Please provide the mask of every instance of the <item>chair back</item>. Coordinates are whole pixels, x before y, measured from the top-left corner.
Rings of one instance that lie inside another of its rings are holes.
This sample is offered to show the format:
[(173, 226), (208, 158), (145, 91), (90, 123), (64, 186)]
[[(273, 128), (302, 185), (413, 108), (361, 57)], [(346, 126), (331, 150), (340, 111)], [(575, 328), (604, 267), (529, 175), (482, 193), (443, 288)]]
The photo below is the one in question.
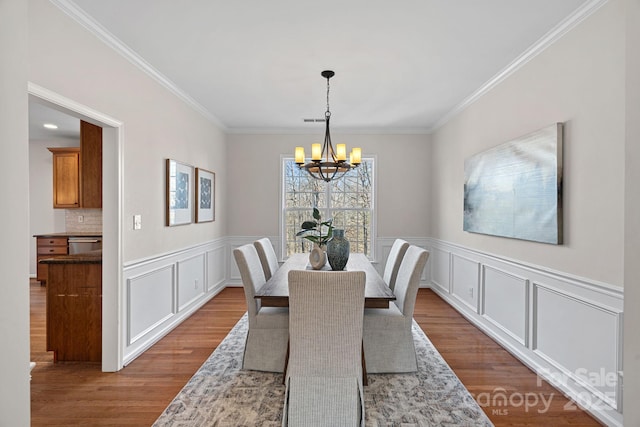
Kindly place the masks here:
[(421, 276), (426, 263), (429, 256), (429, 252), (422, 248), (412, 245), (405, 252), (399, 269), (394, 292), (396, 296), (395, 304), (396, 304), (405, 317), (412, 318)]
[(409, 243), (401, 239), (396, 239), (394, 242), (388, 255), (383, 274), (383, 279), (389, 288), (393, 290), (395, 289), (395, 285), (397, 278), (398, 271), (405, 253), (409, 247)]
[(260, 308), (259, 301), (254, 298), (256, 290), (263, 286), (266, 282), (263, 269), (255, 247), (251, 244), (246, 244), (233, 250), (234, 257), (240, 273), (244, 289), (248, 313), (250, 321), (254, 318)]
[(254, 245), (256, 249), (262, 265), (264, 271), (265, 279), (268, 281), (279, 267), (279, 265), (275, 251), (269, 239), (265, 237), (254, 242)]
[(362, 271), (340, 272), (325, 272), (293, 270), (288, 273), (289, 299), (289, 329), (290, 349), (287, 376), (356, 377), (362, 379), (362, 347), (364, 296), (366, 274)]

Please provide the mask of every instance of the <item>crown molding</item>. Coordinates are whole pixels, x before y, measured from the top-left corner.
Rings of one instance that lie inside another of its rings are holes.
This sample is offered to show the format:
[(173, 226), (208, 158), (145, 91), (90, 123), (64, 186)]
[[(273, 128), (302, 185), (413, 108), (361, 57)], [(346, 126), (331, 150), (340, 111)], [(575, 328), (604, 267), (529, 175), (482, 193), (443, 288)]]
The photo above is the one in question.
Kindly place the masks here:
[(55, 6), (82, 26), (104, 43), (140, 69), (188, 105), (222, 130), (226, 132), (227, 128), (223, 123), (204, 107), (194, 99), (183, 91), (167, 77), (157, 70), (134, 51), (112, 34), (105, 28), (79, 7), (72, 0), (50, 0)]
[[(475, 102), (550, 46), (609, 1), (607, 0), (590, 0), (583, 5), (562, 21), (503, 69), (486, 82), (478, 89), (447, 113), (431, 127), (425, 128), (405, 129), (401, 128), (379, 129), (350, 129), (338, 130), (343, 134), (430, 134), (434, 132)], [(192, 108), (210, 121), (225, 133), (234, 134), (311, 134), (315, 132), (299, 129), (229, 128), (203, 106), (183, 91), (168, 78), (158, 71), (134, 51), (112, 34), (75, 4), (72, 0), (49, 0), (58, 8), (126, 59), (151, 77)]]
[(475, 102), (507, 78), (513, 74), (527, 63), (557, 41), (584, 20), (608, 2), (608, 0), (590, 0), (584, 4), (553, 28), (537, 41), (529, 48), (503, 69), (486, 82), (478, 89), (438, 120), (429, 131), (434, 132)]

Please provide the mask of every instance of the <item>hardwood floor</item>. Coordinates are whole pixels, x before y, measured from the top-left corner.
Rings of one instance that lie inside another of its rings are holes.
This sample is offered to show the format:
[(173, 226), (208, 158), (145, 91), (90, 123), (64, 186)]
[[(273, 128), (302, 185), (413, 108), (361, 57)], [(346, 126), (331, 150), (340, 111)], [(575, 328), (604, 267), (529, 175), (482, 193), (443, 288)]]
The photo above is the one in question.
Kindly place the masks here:
[[(69, 362), (53, 364), (52, 354), (45, 351), (45, 288), (31, 280), (31, 356), (37, 365), (32, 372), (31, 393), (32, 426), (150, 426), (221, 341), (246, 310), (243, 288), (227, 288), (155, 345), (122, 370), (115, 373), (101, 373), (99, 364)], [(467, 321), (433, 292), (422, 288), (418, 294), (414, 317), (467, 388), (476, 398), (496, 426), (533, 426), (544, 425), (599, 426), (597, 421), (579, 409), (567, 410), (564, 406), (571, 403), (546, 382), (538, 383), (536, 375)], [(500, 396), (505, 396), (513, 403), (508, 406), (498, 406)], [(551, 403), (546, 411), (542, 398)]]

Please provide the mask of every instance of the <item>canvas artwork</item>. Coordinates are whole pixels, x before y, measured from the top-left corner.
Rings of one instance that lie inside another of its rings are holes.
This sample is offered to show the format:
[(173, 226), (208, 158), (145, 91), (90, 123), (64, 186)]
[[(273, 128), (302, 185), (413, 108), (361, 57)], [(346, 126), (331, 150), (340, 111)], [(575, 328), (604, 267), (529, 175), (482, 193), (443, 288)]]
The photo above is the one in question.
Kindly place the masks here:
[(189, 165), (170, 159), (166, 159), (166, 225), (169, 226), (187, 224), (192, 222), (193, 203), (191, 193), (193, 185), (193, 167)]
[(562, 167), (563, 123), (557, 123), (547, 127), (472, 156), (465, 160), (464, 205), (464, 231), (555, 244), (562, 244)]
[(196, 212), (196, 223), (215, 221), (215, 173), (201, 168), (196, 168), (196, 203), (197, 207)]

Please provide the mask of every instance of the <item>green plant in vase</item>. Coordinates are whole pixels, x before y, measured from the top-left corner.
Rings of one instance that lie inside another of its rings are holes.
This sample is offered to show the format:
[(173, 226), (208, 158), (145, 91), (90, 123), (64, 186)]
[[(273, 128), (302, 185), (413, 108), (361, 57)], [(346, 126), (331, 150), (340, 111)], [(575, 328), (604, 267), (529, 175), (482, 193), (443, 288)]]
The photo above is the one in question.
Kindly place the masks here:
[(309, 258), (310, 263), (313, 269), (320, 269), (326, 264), (326, 255), (324, 249), (327, 243), (333, 236), (333, 219), (329, 218), (323, 222), (320, 211), (314, 207), (312, 216), (314, 220), (304, 221), (301, 226), (302, 230), (297, 233), (296, 236), (302, 237), (314, 243), (314, 247), (311, 252)]

